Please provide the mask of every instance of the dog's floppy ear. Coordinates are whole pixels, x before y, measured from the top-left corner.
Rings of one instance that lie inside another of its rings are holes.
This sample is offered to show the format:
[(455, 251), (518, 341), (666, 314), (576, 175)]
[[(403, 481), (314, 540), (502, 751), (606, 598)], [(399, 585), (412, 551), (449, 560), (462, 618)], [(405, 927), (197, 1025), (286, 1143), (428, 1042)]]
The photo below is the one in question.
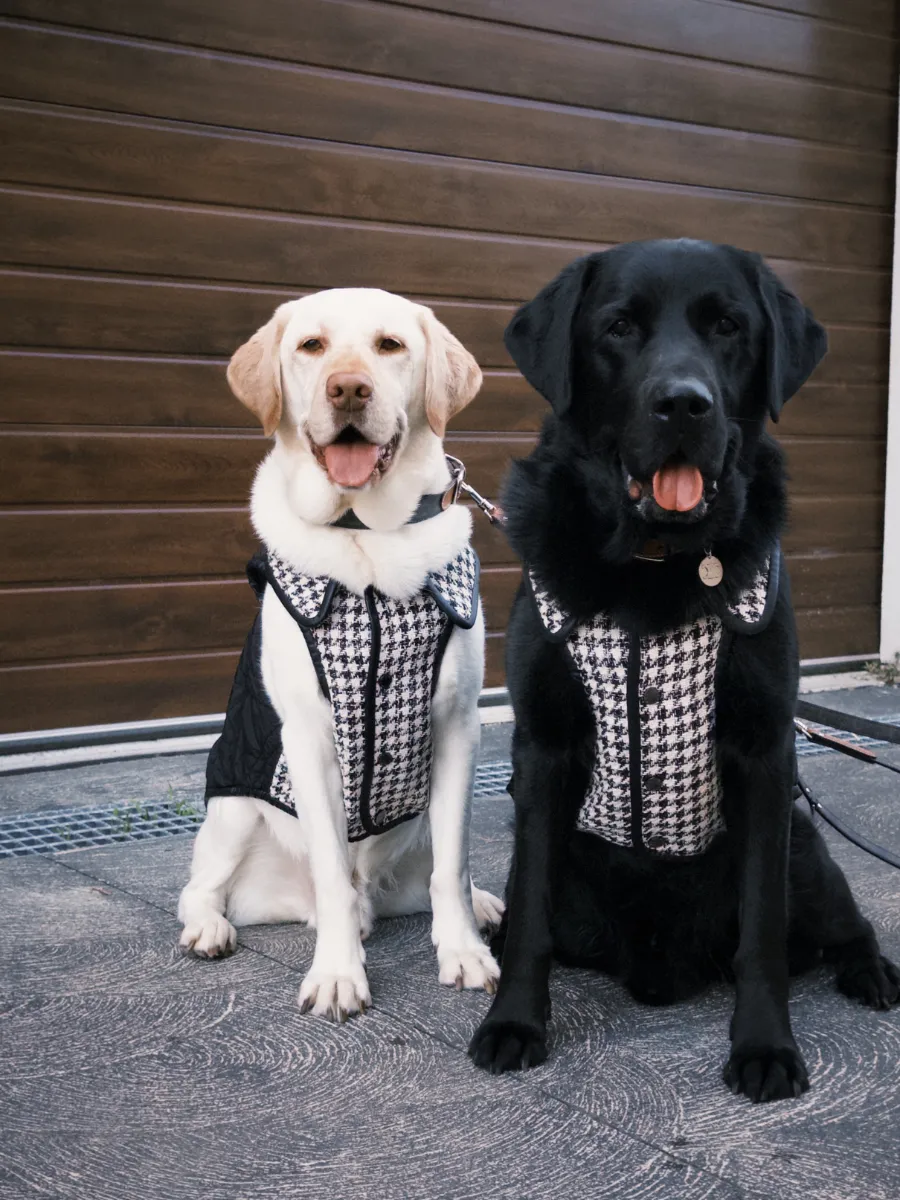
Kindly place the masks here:
[(233, 354), (227, 370), (227, 380), (235, 396), (258, 417), (266, 436), (272, 436), (280, 422), (283, 403), (279, 351), (281, 340), (288, 320), (287, 305), (281, 305), (271, 319)]
[(827, 333), (795, 294), (785, 286), (760, 258), (758, 269), (758, 285), (763, 310), (766, 320), (766, 365), (768, 410), (773, 421), (777, 422), (783, 406), (804, 384), (827, 351)]
[(557, 415), (562, 415), (569, 408), (572, 398), (572, 342), (574, 321), (582, 297), (600, 255), (592, 254), (572, 262), (533, 298), (519, 309), (507, 327), (504, 336), (505, 345), (516, 365), (529, 384), (548, 400)]
[(465, 408), (476, 396), (482, 384), (482, 372), (475, 359), (455, 336), (437, 319), (429, 308), (422, 306), (420, 318), (426, 341), (425, 386), (425, 408), (429, 426), (438, 437), (443, 438), (450, 419)]

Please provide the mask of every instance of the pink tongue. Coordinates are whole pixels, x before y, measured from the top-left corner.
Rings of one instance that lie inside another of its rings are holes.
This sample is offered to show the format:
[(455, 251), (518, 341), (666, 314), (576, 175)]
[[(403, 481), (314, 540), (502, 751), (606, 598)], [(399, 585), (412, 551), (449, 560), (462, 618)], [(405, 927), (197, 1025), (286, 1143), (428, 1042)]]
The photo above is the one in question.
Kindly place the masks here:
[(661, 508), (671, 511), (687, 512), (694, 508), (702, 499), (704, 488), (702, 476), (697, 468), (685, 463), (666, 464), (655, 473), (653, 479), (653, 492), (655, 501)]
[(331, 444), (324, 449), (325, 464), (329, 477), (335, 484), (345, 487), (359, 487), (368, 482), (378, 462), (379, 446), (360, 441), (356, 442)]

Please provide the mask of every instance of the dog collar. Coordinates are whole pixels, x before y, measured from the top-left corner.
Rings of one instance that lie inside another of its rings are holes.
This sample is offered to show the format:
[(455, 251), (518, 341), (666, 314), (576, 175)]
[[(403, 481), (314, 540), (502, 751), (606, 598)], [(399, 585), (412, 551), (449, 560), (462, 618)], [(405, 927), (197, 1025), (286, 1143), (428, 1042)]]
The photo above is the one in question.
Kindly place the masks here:
[[(488, 518), (493, 523), (502, 523), (505, 519), (502, 509), (482, 496), (466, 482), (466, 468), (461, 460), (450, 455), (444, 455), (451, 475), (451, 485), (442, 493), (424, 494), (420, 499), (415, 510), (406, 523), (407, 525), (419, 523), (439, 515), (458, 501), (461, 493), (465, 493)], [(330, 527), (358, 530), (367, 530), (371, 529), (357, 515), (353, 509), (349, 509), (337, 519), (329, 523)]]
[[(416, 508), (406, 524), (415, 524), (432, 518), (438, 515), (456, 500), (451, 495), (454, 489), (452, 485), (447, 491), (437, 494), (426, 494), (421, 497)], [(349, 509), (337, 519), (329, 523), (331, 527), (355, 530), (366, 530), (371, 529), (357, 515), (353, 509)]]

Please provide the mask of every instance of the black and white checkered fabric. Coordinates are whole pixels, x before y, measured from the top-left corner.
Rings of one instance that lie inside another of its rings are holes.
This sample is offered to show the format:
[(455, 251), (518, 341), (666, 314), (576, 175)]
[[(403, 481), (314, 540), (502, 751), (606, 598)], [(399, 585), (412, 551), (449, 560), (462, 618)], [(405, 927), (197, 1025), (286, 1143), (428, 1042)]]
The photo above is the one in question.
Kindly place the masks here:
[[(304, 630), (320, 661), (332, 707), (335, 743), (342, 777), (344, 803), (349, 840), (356, 841), (424, 812), (429, 802), (432, 760), (431, 699), (445, 632), (451, 619), (445, 610), (451, 607), (467, 624), (477, 608), (477, 558), (468, 547), (452, 562), (428, 580), (424, 589), (405, 602), (391, 599), (371, 589), (361, 596), (325, 578), (303, 575), (270, 556), (270, 566), (286, 603), (307, 622), (318, 621)], [(296, 813), (296, 799), (283, 752), (272, 779), (270, 794), (280, 807)]]
[(472, 548), (466, 548), (453, 562), (430, 576), (428, 587), (433, 592), (441, 596), (446, 604), (457, 614), (462, 624), (469, 626), (473, 621), (478, 600), (477, 582), (478, 578), (478, 560)]
[[(591, 777), (577, 821), (578, 827), (624, 847), (640, 844), (655, 852), (681, 857), (702, 853), (723, 827), (721, 782), (717, 763), (715, 733), (715, 675), (723, 628), (721, 619), (710, 615), (661, 634), (639, 637), (639, 662), (631, 662), (631, 637), (602, 612), (589, 621), (574, 625), (565, 640), (593, 710), (596, 728), (596, 744)], [(558, 636), (570, 620), (566, 612), (531, 574), (531, 586), (540, 619), (550, 636)], [(767, 563), (753, 584), (730, 609), (747, 624), (759, 619), (765, 608), (769, 573)], [(632, 826), (634, 806), (631, 773), (631, 736), (640, 736), (639, 808), (641, 820), (640, 836)], [(628, 680), (630, 671), (638, 672), (633, 682), (639, 729), (630, 728), (628, 716)]]
[(767, 558), (757, 573), (751, 585), (743, 592), (735, 603), (728, 605), (729, 611), (743, 622), (751, 624), (759, 620), (765, 608), (768, 595), (771, 559)]
[(290, 607), (302, 618), (307, 621), (314, 621), (321, 613), (331, 580), (326, 576), (309, 576), (295, 569), (271, 551), (268, 556), (269, 567), (273, 577), (279, 586)]

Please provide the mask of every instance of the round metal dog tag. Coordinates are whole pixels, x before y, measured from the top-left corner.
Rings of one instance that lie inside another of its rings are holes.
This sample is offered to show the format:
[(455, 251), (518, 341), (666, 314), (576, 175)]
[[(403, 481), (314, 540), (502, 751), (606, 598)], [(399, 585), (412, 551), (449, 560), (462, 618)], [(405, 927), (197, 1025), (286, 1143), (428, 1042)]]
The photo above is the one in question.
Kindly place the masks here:
[(724, 574), (722, 563), (717, 557), (708, 553), (698, 566), (698, 573), (701, 580), (707, 587), (715, 587), (722, 581)]

